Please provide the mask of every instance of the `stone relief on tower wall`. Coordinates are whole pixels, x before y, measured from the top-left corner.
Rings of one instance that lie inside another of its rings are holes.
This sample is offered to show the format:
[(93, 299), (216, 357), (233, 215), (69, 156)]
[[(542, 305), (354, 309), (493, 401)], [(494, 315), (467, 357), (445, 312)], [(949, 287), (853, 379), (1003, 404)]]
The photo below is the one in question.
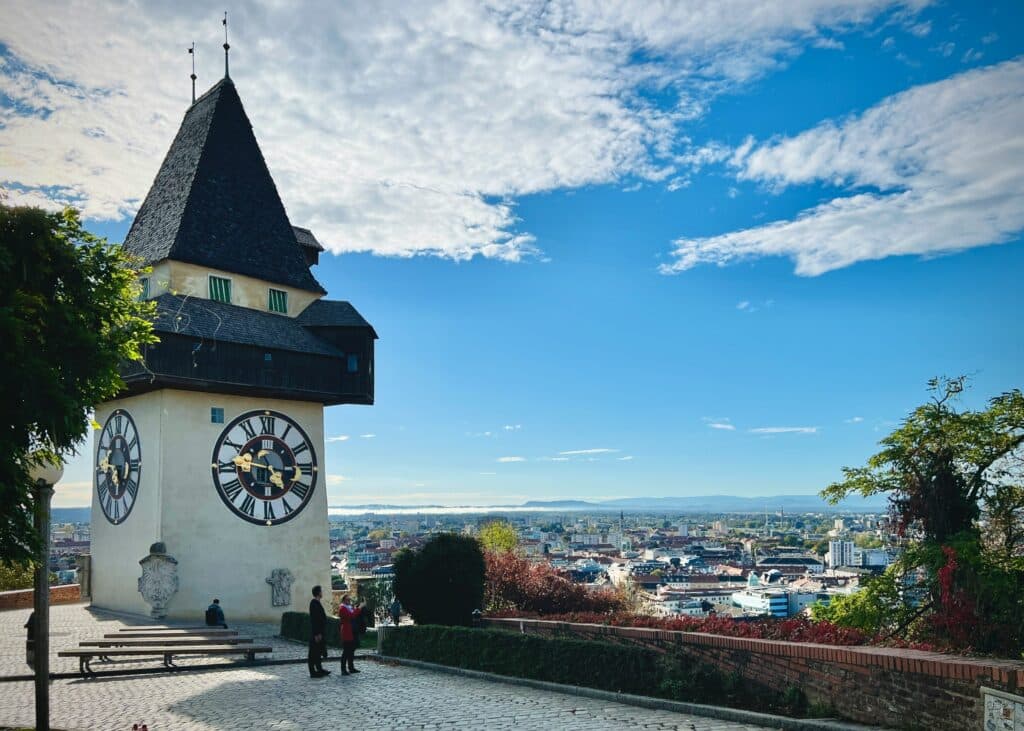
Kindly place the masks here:
[(138, 591), (146, 602), (151, 605), (151, 616), (158, 619), (164, 618), (167, 613), (167, 605), (171, 598), (178, 590), (177, 560), (166, 553), (165, 544), (158, 542), (151, 545), (149, 555), (139, 561), (142, 568), (142, 574), (138, 580)]

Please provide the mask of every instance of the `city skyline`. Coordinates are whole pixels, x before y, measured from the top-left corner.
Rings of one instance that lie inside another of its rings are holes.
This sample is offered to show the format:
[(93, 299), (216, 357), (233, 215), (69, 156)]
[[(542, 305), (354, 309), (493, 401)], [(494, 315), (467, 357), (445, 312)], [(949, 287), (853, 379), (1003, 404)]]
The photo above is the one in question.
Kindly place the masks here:
[[(1024, 270), (1024, 59), (1024, 42), (1006, 30), (1024, 22), (1019, 5), (876, 1), (763, 7), (752, 16), (743, 3), (692, 4), (630, 15), (625, 4), (595, 11), (566, 2), (519, 10), (452, 2), (436, 15), (416, 4), (304, 14), (251, 4), (230, 12), (231, 71), (293, 224), (310, 227), (328, 249), (314, 273), (334, 298), (353, 300), (378, 331), (376, 406), (327, 409), (324, 472), (329, 504), (507, 504), (531, 500), (727, 494), (762, 496), (816, 492), (864, 459), (909, 410), (925, 400), (929, 377), (971, 374), (966, 408), (1022, 383), (1024, 339), (1016, 323), (1024, 304), (1015, 273)], [(130, 12), (113, 3), (91, 14), (15, 5), (0, 35), (0, 182), (12, 203), (79, 205), (91, 230), (121, 242), (190, 100), (187, 47), (196, 38), (200, 94), (224, 73), (220, 18), (197, 9), (145, 4)], [(74, 458), (55, 496), (55, 506), (87, 506), (92, 487), (89, 459)]]

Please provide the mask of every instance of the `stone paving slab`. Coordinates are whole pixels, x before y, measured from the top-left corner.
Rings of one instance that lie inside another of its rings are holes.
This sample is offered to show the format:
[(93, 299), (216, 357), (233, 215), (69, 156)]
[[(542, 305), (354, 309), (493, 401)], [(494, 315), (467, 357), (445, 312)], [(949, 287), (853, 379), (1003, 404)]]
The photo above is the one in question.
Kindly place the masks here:
[[(593, 731), (630, 728), (671, 729), (682, 731), (764, 731), (767, 727), (742, 724), (485, 681), (385, 663), (361, 661), (359, 675), (340, 677), (336, 663), (331, 663), (334, 674), (325, 679), (311, 680), (304, 664), (249, 666), (188, 672), (54, 681), (51, 685), (51, 725), (70, 731), (100, 730), (127, 731), (135, 723), (147, 722), (150, 731), (234, 729), (274, 729), (280, 731), (347, 728), (369, 731), (392, 729), (498, 729)], [(54, 651), (77, 646), (78, 641), (129, 625), (149, 623), (145, 618), (90, 611), (83, 605), (53, 606)], [(25, 674), (23, 625), (28, 611), (0, 612), (0, 675)], [(34, 685), (30, 682), (0, 683), (0, 726), (32, 726), (34, 721)], [(276, 659), (305, 657), (305, 647), (275, 637), (276, 626), (239, 623), (238, 630), (274, 645)], [(77, 662), (54, 657), (54, 672), (77, 671)]]
[[(361, 662), (359, 675), (344, 677), (336, 673), (322, 680), (311, 680), (303, 664), (247, 669), (200, 671), (163, 675), (55, 681), (51, 687), (51, 721), (54, 727), (74, 731), (89, 729), (129, 730), (135, 722), (146, 722), (151, 731), (234, 729), (272, 729), (291, 730), (353, 728), (365, 731), (392, 729), (560, 729), (586, 731), (633, 728), (697, 731), (761, 731), (765, 728), (511, 686), (376, 662)], [(0, 685), (0, 725), (31, 726), (33, 719), (33, 684), (27, 681)]]

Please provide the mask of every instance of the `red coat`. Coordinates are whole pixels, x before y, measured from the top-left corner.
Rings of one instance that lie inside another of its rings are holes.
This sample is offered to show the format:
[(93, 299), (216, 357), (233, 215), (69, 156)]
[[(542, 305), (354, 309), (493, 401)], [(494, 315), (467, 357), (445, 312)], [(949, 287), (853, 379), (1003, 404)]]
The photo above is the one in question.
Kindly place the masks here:
[(340, 632), (342, 642), (350, 642), (355, 640), (352, 623), (353, 619), (362, 613), (362, 607), (358, 607), (350, 609), (344, 605), (339, 605), (338, 615), (340, 622)]

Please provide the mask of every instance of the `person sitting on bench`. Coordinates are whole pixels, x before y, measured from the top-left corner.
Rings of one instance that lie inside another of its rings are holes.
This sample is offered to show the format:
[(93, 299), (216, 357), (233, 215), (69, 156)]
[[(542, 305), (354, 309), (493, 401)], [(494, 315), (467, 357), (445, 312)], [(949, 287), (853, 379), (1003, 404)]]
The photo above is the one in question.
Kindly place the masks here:
[(212, 603), (207, 609), (205, 615), (205, 621), (207, 626), (222, 627), (227, 628), (224, 612), (221, 607), (218, 598), (214, 598)]

